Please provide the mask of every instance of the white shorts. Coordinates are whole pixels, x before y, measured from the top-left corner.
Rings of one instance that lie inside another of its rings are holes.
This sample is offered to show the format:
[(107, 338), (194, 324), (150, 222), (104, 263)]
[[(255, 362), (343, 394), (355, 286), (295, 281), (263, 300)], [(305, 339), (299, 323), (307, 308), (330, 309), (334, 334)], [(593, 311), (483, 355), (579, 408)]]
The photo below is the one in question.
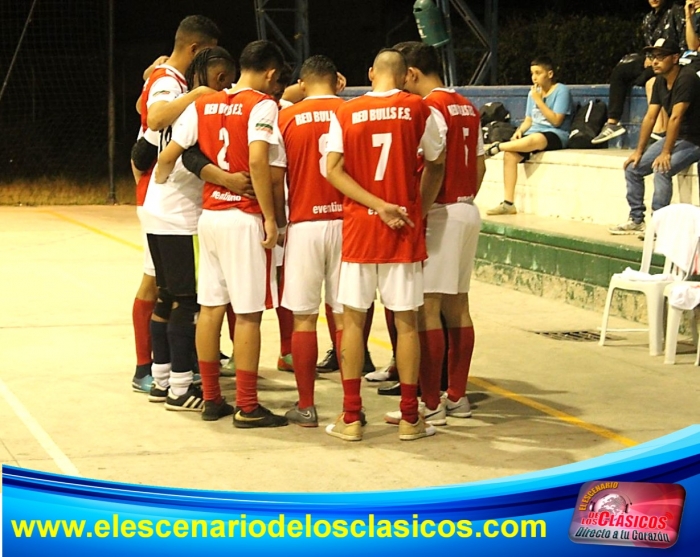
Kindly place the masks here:
[(275, 267), (272, 260), (272, 251), (264, 249), (261, 244), (264, 237), (263, 221), (261, 216), (246, 213), (237, 209), (216, 211), (204, 210), (198, 224), (199, 239), (198, 303), (210, 307), (231, 304), (235, 313), (245, 314), (258, 312), (278, 306), (278, 299)]
[(142, 214), (144, 210), (142, 206), (137, 206), (137, 215), (141, 223), (142, 233), (142, 242), (144, 250), (143, 271), (144, 274), (150, 276), (155, 277), (155, 268), (147, 241), (147, 237), (145, 232), (143, 229), (143, 225)]
[(341, 267), (338, 301), (344, 305), (357, 310), (365, 310), (369, 308), (375, 299), (378, 288), (382, 304), (388, 309), (394, 311), (405, 311), (416, 310), (423, 305), (423, 275), (422, 262), (408, 263), (374, 264), (366, 264), (342, 262)]
[(309, 315), (318, 313), (321, 300), (321, 292), (325, 280), (325, 303), (332, 307), (334, 313), (342, 313), (342, 305), (337, 301), (340, 271), (342, 240), (342, 220), (303, 222), (289, 225), (285, 249), (285, 278), (282, 305), (296, 313)]
[(428, 256), (424, 266), (424, 281), (425, 293), (456, 294), (469, 292), (481, 223), (479, 211), (476, 206), (466, 203), (456, 203), (447, 205), (433, 206), (427, 215), (426, 244)]

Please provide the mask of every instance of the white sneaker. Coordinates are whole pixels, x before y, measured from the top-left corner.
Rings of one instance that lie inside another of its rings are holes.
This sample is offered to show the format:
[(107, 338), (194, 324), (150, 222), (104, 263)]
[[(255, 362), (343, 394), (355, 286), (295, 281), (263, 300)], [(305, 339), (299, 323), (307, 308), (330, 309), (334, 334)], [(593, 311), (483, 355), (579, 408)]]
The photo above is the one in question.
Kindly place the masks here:
[(607, 230), (613, 235), (633, 235), (641, 233), (645, 231), (645, 224), (643, 221), (639, 223), (635, 222), (631, 217), (627, 222), (622, 224), (611, 227)]
[(470, 418), (472, 414), (469, 401), (466, 395), (460, 398), (457, 402), (453, 402), (448, 398), (446, 393), (441, 397), (445, 407), (446, 415), (451, 417), (460, 418)]
[(370, 382), (381, 382), (398, 379), (398, 374), (395, 361), (395, 358), (392, 357), (390, 364), (383, 369), (368, 373), (364, 375), (365, 379)]
[[(437, 408), (434, 410), (427, 409), (424, 402), (420, 401), (419, 406), (418, 413), (424, 420), (427, 423), (434, 426), (442, 426), (447, 425), (445, 404), (441, 401)], [(400, 410), (397, 411), (387, 412), (384, 417), (386, 423), (397, 425), (401, 422), (402, 414)]]

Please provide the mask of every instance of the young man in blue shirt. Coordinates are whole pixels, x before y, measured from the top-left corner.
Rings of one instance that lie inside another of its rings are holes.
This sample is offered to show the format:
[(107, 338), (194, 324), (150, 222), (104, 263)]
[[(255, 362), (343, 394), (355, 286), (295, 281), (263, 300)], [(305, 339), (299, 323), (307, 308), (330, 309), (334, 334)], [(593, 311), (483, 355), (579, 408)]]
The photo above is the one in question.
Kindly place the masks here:
[(509, 142), (495, 143), (485, 150), (485, 155), (489, 157), (504, 151), (504, 201), (497, 206), (487, 211), (487, 215), (509, 215), (517, 213), (514, 203), (514, 195), (517, 178), (517, 164), (528, 160), (531, 154), (540, 151), (561, 149), (566, 147), (573, 115), (573, 99), (568, 86), (556, 82), (554, 78), (553, 61), (548, 57), (538, 57), (531, 62), (531, 71), (533, 86), (528, 95), (525, 119), (516, 130)]

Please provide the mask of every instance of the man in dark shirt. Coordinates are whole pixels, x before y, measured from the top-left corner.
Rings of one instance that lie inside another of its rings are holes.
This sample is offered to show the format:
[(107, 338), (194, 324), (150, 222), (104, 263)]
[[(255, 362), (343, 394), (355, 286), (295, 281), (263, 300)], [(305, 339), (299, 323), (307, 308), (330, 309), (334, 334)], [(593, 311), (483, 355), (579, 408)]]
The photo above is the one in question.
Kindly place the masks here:
[[(672, 177), (700, 159), (700, 79), (692, 67), (679, 67), (680, 48), (678, 44), (668, 39), (659, 39), (653, 46), (645, 48), (656, 76), (650, 103), (642, 124), (637, 148), (624, 163), (628, 202), (631, 209), (628, 222), (609, 229), (612, 234), (636, 234), (644, 231), (644, 177), (654, 172), (654, 193), (652, 203), (652, 212), (670, 204), (672, 193)], [(662, 107), (670, 114), (666, 137), (654, 143), (645, 151), (656, 119)]]

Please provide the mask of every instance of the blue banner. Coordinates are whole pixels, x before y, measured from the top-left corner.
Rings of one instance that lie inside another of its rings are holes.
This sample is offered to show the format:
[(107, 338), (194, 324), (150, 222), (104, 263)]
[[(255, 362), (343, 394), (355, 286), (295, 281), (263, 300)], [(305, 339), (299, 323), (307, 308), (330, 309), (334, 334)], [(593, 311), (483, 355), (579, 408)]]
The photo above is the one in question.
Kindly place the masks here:
[(642, 445), (586, 461), (533, 473), (461, 485), (398, 491), (343, 493), (249, 493), (190, 490), (117, 483), (58, 475), (6, 466), (2, 469), (3, 491), (3, 556), (65, 555), (134, 556), (157, 554), (171, 556), (243, 551), (248, 555), (278, 555), (282, 552), (317, 552), (335, 557), (397, 554), (403, 552), (449, 555), (501, 555), (515, 551), (519, 555), (628, 555), (640, 547), (664, 549), (664, 555), (695, 555), (700, 542), (700, 426), (694, 426)]

